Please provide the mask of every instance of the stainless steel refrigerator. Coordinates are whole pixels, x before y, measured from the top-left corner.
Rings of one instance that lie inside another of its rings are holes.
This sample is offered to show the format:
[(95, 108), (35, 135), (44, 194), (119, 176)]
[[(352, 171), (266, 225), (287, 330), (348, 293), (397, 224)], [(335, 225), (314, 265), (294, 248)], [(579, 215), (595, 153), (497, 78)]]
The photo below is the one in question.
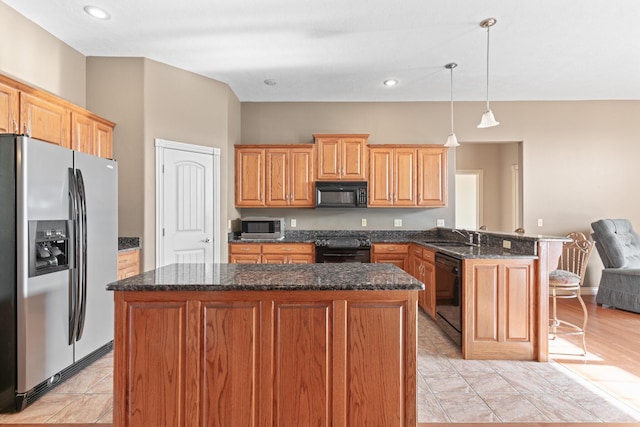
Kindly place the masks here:
[(113, 345), (113, 297), (104, 287), (117, 279), (117, 162), (18, 135), (2, 134), (0, 138), (0, 344), (0, 412), (19, 411), (49, 390), (109, 351)]

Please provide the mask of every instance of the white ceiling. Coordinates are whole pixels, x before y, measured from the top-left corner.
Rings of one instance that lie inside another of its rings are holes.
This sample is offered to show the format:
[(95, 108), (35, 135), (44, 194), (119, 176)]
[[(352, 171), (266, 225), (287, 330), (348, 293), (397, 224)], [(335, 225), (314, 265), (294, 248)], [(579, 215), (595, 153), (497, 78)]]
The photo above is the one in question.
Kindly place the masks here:
[[(640, 0), (239, 0), (1, 0), (86, 56), (146, 57), (227, 83), (241, 101), (448, 101), (450, 94), (449, 71), (443, 66), (451, 61), (460, 64), (454, 71), (454, 96), (456, 100), (484, 100), (486, 96), (486, 31), (478, 25), (486, 17), (495, 17), (498, 22), (490, 31), (490, 100), (563, 100), (640, 99)], [(82, 8), (88, 4), (100, 5), (112, 15), (109, 21), (100, 21), (85, 14)], [(391, 89), (381, 84), (387, 78), (399, 79), (399, 84)], [(264, 79), (276, 80), (276, 86), (265, 86)]]

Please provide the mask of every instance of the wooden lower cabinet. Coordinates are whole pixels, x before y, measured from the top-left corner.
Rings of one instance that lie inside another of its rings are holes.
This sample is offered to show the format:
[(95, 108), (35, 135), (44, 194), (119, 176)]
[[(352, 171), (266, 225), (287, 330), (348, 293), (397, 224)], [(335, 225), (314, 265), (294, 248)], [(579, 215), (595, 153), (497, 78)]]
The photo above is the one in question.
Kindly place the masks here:
[(528, 259), (466, 259), (463, 263), (464, 276), (463, 281), (463, 358), (468, 359), (505, 359), (536, 360), (537, 322), (538, 306), (536, 302), (534, 274), (534, 260)]
[(410, 273), (425, 285), (425, 291), (419, 291), (418, 298), (418, 305), (428, 314), (434, 318), (436, 314), (435, 267), (434, 263), (435, 257), (435, 251), (421, 247), (423, 246), (413, 244), (410, 248), (410, 258), (411, 268)]
[(262, 244), (240, 243), (229, 244), (229, 263), (274, 264), (307, 264), (315, 262), (315, 246), (311, 243), (266, 243)]
[(116, 296), (116, 328), (114, 360), (114, 427), (159, 426), (416, 426), (416, 291), (317, 291), (133, 292), (117, 291)]
[(124, 251), (118, 253), (118, 280), (126, 279), (126, 278), (140, 274), (139, 249), (132, 250)]
[(409, 263), (409, 244), (383, 243), (376, 243), (372, 245), (371, 252), (371, 263), (390, 263), (395, 265), (405, 271), (410, 272)]

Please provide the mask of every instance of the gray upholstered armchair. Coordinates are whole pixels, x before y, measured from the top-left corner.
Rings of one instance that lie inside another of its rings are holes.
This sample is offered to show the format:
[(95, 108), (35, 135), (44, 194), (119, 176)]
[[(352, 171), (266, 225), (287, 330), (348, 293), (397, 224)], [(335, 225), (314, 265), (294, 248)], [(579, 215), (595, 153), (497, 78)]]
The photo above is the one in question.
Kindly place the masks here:
[(640, 314), (640, 236), (634, 231), (630, 222), (625, 219), (602, 219), (591, 224), (594, 231), (592, 236), (605, 268), (603, 271), (596, 298), (597, 303), (635, 312)]

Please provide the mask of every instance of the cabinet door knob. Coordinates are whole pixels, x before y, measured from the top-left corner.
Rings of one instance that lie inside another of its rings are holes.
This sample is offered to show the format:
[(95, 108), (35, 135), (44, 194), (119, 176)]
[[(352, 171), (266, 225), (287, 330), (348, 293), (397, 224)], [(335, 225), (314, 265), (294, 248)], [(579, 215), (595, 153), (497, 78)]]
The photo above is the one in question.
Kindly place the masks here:
[(13, 121), (14, 133), (17, 134), (19, 133), (19, 127), (16, 119), (13, 119)]
[(201, 241), (202, 242), (207, 243), (211, 243), (212, 239), (211, 241), (211, 238), (207, 237), (207, 238)]

